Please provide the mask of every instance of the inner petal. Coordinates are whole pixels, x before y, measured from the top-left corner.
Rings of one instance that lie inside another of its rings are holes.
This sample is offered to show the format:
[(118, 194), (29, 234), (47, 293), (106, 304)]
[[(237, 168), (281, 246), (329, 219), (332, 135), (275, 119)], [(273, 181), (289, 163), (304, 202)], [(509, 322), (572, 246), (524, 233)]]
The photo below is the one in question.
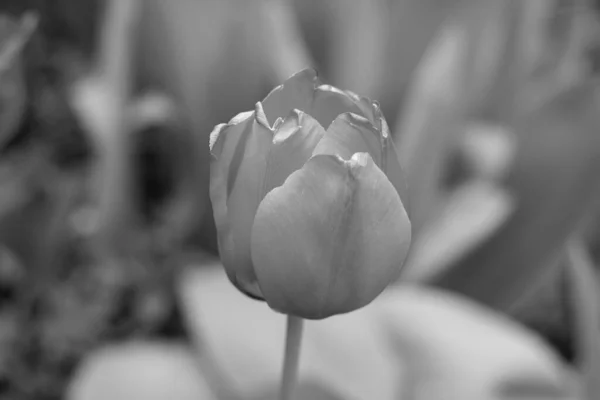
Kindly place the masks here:
[(327, 130), (325, 135), (314, 150), (313, 155), (322, 154), (328, 154), (337, 155), (346, 160), (350, 160), (354, 154), (362, 152), (370, 154), (372, 158), (378, 166), (381, 165), (382, 156), (382, 152), (379, 138), (379, 134), (367, 119), (351, 113), (346, 113), (341, 115), (333, 121)]
[(356, 105), (361, 111), (363, 116), (367, 118), (377, 129), (382, 130), (379, 122), (382, 116), (379, 107), (378, 103), (369, 99), (365, 97), (360, 96), (350, 91), (346, 91), (346, 93), (353, 101)]
[(289, 78), (286, 82), (272, 90), (262, 102), (264, 112), (271, 127), (278, 118), (286, 118), (292, 110), (297, 109), (307, 113), (310, 113), (314, 92), (319, 83), (316, 71), (312, 69), (305, 69)]
[(301, 168), (308, 160), (311, 156), (313, 151), (325, 134), (323, 127), (313, 118), (309, 115), (299, 110), (293, 110), (281, 125), (275, 134), (267, 159), (266, 172), (263, 192), (263, 196), (270, 192), (273, 188), (281, 186), (292, 173)]
[(362, 116), (366, 116), (355, 103), (352, 98), (342, 91), (330, 85), (321, 85), (315, 90), (314, 99), (311, 110), (309, 111), (311, 116), (317, 120), (326, 130), (334, 120), (341, 114), (350, 112)]

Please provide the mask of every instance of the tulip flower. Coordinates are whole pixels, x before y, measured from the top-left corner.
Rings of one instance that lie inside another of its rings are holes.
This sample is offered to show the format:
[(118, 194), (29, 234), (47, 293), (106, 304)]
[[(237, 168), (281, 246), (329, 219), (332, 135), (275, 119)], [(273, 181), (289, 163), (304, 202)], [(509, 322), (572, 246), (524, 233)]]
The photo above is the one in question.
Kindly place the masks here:
[(397, 277), (408, 252), (411, 236), (411, 225), (405, 208), (406, 190), (404, 178), (388, 127), (377, 103), (351, 93), (320, 83), (315, 70), (307, 69), (296, 74), (274, 90), (250, 112), (241, 113), (226, 124), (217, 125), (210, 136), (211, 163), (210, 194), (217, 229), (220, 255), (229, 279), (240, 290), (253, 298), (265, 300), (272, 309), (286, 314), (308, 319), (320, 319), (358, 309), (370, 303)]

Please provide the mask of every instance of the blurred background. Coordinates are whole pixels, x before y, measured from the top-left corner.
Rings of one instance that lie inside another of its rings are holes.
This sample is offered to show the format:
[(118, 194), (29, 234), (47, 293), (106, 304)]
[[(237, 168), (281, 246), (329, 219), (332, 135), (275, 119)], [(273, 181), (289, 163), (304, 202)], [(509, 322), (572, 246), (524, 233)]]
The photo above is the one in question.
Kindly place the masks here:
[[(409, 213), (413, 226), (413, 246), (396, 291), (418, 287), (462, 299), (459, 308), (472, 306), (534, 336), (566, 369), (592, 375), (600, 373), (600, 337), (597, 269), (600, 247), (599, 193), (600, 187), (600, 116), (597, 75), (600, 64), (600, 4), (587, 0), (0, 0), (0, 399), (201, 399), (272, 398), (278, 371), (266, 381), (249, 379), (237, 385), (256, 392), (235, 393), (226, 375), (247, 376), (249, 368), (268, 370), (260, 352), (239, 360), (228, 348), (246, 351), (254, 344), (214, 344), (219, 338), (237, 341), (256, 320), (235, 302), (253, 302), (221, 287), (215, 229), (208, 193), (208, 137), (213, 127), (248, 109), (296, 71), (312, 65), (326, 83), (378, 100), (391, 128), (409, 184)], [(336, 384), (302, 385), (302, 399), (367, 398), (434, 399), (418, 392), (387, 396), (366, 389), (355, 397), (328, 393)], [(478, 341), (439, 309), (431, 313), (414, 306), (405, 324), (442, 314), (422, 329), (461, 332), (462, 341)], [(252, 320), (233, 336), (214, 329), (227, 319)], [(526, 386), (530, 397), (495, 395), (489, 398), (565, 398), (536, 392), (541, 385)], [(324, 361), (330, 370), (351, 362), (330, 357)], [(213, 348), (226, 371), (222, 374), (207, 355)], [(361, 355), (361, 341), (379, 341), (370, 337), (348, 342)], [(278, 362), (283, 348), (275, 347), (273, 357)]]

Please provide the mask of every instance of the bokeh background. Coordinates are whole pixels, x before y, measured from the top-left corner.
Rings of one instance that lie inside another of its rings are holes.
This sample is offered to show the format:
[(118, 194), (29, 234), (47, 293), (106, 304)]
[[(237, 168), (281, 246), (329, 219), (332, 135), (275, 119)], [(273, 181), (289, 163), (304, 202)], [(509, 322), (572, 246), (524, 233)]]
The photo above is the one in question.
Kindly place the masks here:
[(308, 66), (317, 68), (322, 81), (378, 100), (391, 127), (409, 185), (413, 245), (399, 282), (363, 311), (308, 324), (301, 364), (299, 399), (596, 399), (600, 394), (600, 307), (596, 264), (599, 258), (600, 116), (597, 78), (600, 46), (599, 5), (587, 0), (0, 0), (0, 399), (274, 399), (283, 351), (284, 319), (262, 303), (245, 298), (228, 284), (219, 264), (214, 223), (208, 193), (208, 137), (213, 127), (248, 109), (289, 76)]

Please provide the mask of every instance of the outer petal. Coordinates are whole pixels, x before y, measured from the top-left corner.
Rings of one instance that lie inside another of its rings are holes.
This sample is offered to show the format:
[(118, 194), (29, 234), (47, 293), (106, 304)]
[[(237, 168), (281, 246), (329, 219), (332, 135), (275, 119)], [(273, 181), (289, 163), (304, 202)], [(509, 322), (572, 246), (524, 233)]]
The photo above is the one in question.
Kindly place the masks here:
[(264, 115), (259, 103), (255, 112), (239, 114), (229, 124), (217, 126), (211, 135), (210, 141), (213, 158), (211, 165), (210, 193), (218, 235), (220, 255), (229, 278), (240, 290), (254, 297), (261, 297), (256, 281), (250, 254), (250, 235), (255, 213), (262, 197), (262, 187), (264, 178), (266, 157), (272, 140), (272, 133), (265, 124)]
[(262, 102), (265, 114), (267, 119), (272, 126), (278, 118), (285, 118), (292, 110), (297, 109), (310, 113), (312, 103), (315, 90), (319, 83), (317, 72), (313, 69), (306, 69), (297, 73), (291, 77), (281, 85), (272, 90)]
[(325, 131), (319, 123), (309, 115), (299, 110), (293, 110), (291, 113), (278, 128), (275, 134), (266, 162), (266, 172), (263, 190), (263, 195), (265, 195), (274, 188), (282, 185), (290, 174), (301, 168), (308, 160), (311, 156), (314, 149), (325, 134)]
[(318, 319), (354, 310), (368, 304), (397, 276), (408, 251), (411, 233), (409, 220), (396, 191), (367, 153), (354, 154), (350, 162), (333, 155), (317, 155), (312, 157), (303, 168), (293, 173), (282, 186), (272, 190), (261, 203), (257, 212), (252, 231), (252, 257), (264, 297), (270, 306), (279, 311), (311, 319)]
[(233, 176), (237, 175), (237, 169), (240, 163), (234, 164), (233, 160), (237, 149), (244, 146), (243, 138), (246, 131), (251, 128), (254, 112), (245, 112), (236, 116), (227, 124), (220, 124), (215, 127), (210, 135), (210, 150), (212, 157), (210, 168), (210, 196), (219, 239), (219, 249), (221, 257), (226, 265), (232, 265), (233, 245), (232, 238), (228, 231), (227, 200), (229, 196), (228, 184), (230, 172)]
[(368, 152), (375, 161), (377, 165), (380, 165), (382, 157), (381, 145), (379, 132), (375, 129), (367, 119), (351, 113), (345, 113), (336, 118), (329, 127), (324, 137), (315, 149), (313, 154), (328, 154), (337, 155), (345, 160), (349, 160), (355, 153), (362, 152)]

